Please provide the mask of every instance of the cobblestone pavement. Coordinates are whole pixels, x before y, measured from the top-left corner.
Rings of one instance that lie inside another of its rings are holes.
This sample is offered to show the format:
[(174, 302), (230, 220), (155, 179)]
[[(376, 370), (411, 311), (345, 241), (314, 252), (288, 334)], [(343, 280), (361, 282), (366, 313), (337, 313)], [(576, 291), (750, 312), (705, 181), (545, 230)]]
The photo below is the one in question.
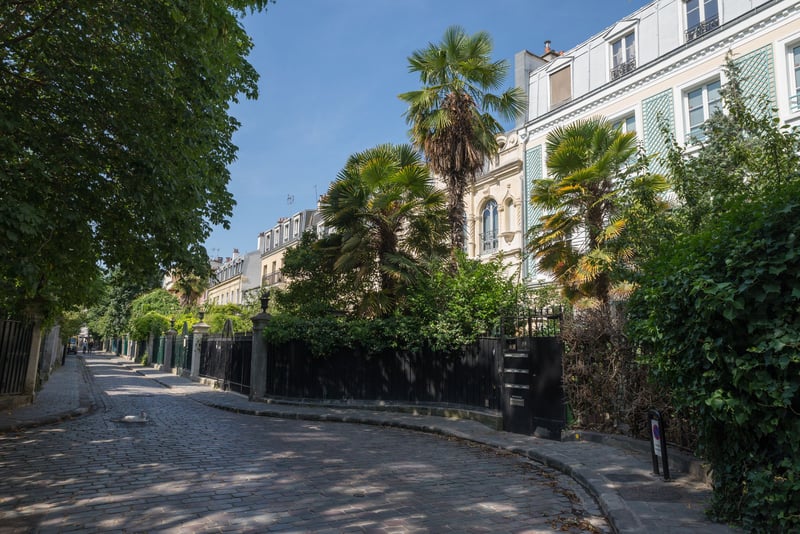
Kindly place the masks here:
[(610, 531), (595, 504), (571, 478), (512, 454), (433, 435), (393, 428), (258, 417), (216, 410), (108, 360), (89, 357), (86, 362), (92, 374), (98, 410), (90, 416), (0, 435), (0, 532), (274, 532), (503, 532)]

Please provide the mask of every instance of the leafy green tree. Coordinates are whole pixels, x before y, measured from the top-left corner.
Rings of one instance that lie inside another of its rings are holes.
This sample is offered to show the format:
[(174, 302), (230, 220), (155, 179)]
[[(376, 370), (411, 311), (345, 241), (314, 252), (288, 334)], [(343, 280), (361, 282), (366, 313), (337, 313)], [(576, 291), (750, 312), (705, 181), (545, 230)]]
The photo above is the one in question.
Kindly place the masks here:
[(418, 258), (438, 252), (446, 231), (443, 193), (435, 188), (421, 157), (410, 145), (387, 145), (378, 146), (351, 156), (329, 189), (320, 206), (325, 224), (341, 235), (341, 244), (334, 267), (337, 272), (356, 272), (356, 284), (364, 291), (357, 311), (364, 316), (379, 316), (388, 314), (398, 305), (404, 290), (415, 278), (419, 270)]
[[(174, 295), (163, 289), (157, 288), (141, 295), (132, 301), (128, 326), (140, 332), (143, 330), (137, 327), (146, 316), (150, 317), (155, 314), (166, 319), (168, 324), (170, 317), (174, 317), (182, 311), (178, 299)], [(148, 324), (154, 324), (151, 319), (148, 319), (149, 323), (144, 322)]]
[(498, 152), (496, 135), (502, 132), (502, 126), (491, 114), (495, 112), (505, 119), (514, 119), (525, 110), (525, 95), (519, 88), (511, 88), (498, 95), (491, 92), (502, 84), (509, 68), (506, 61), (491, 61), (492, 39), (485, 31), (469, 35), (461, 27), (453, 26), (446, 30), (441, 43), (413, 52), (409, 59), (409, 71), (418, 73), (423, 87), (419, 90), (407, 92), (398, 96), (410, 106), (404, 115), (411, 127), (410, 134), (413, 144), (423, 151), (433, 172), (444, 180), (448, 194), (448, 218), (450, 226), (450, 243), (453, 251), (463, 249), (465, 222), (464, 194), (468, 184), (484, 166), (486, 160)]
[(249, 309), (241, 305), (235, 304), (226, 304), (222, 305), (213, 305), (208, 307), (204, 320), (210, 327), (209, 331), (213, 333), (220, 333), (223, 331), (225, 322), (230, 319), (232, 323), (233, 332), (237, 333), (252, 331), (253, 325), (250, 319), (255, 314), (255, 310)]
[(699, 432), (699, 454), (709, 462), (714, 476), (714, 496), (710, 512), (719, 519), (742, 523), (748, 532), (793, 532), (800, 529), (800, 386), (800, 353), (797, 346), (800, 339), (800, 279), (797, 275), (800, 270), (800, 182), (795, 182), (733, 206), (694, 234), (685, 234), (664, 249), (661, 255), (646, 265), (646, 275), (629, 303), (630, 333), (642, 346), (642, 360), (651, 366), (657, 382), (671, 389), (678, 409), (695, 414)]
[(621, 239), (634, 211), (662, 211), (666, 206), (657, 196), (668, 188), (663, 177), (645, 172), (646, 159), (636, 157), (638, 149), (634, 132), (623, 133), (604, 118), (592, 117), (553, 130), (547, 137), (547, 166), (550, 177), (535, 181), (530, 201), (544, 209), (545, 213), (539, 222), (531, 228), (529, 248), (543, 269), (552, 272), (564, 289), (565, 295), (572, 300), (580, 298), (594, 298), (603, 303), (607, 302), (617, 274), (625, 272), (636, 255), (632, 240)]
[(675, 144), (668, 158), (680, 203), (675, 210), (679, 233), (661, 247), (643, 267), (640, 285), (629, 302), (629, 334), (640, 344), (642, 360), (650, 365), (657, 381), (672, 390), (678, 409), (696, 415), (699, 453), (711, 464), (715, 480), (711, 514), (720, 519), (738, 522), (751, 532), (790, 532), (800, 530), (800, 451), (796, 437), (800, 429), (800, 360), (798, 356), (800, 288), (796, 274), (800, 269), (797, 236), (800, 231), (800, 174), (798, 170), (799, 131), (781, 127), (764, 100), (742, 96), (740, 71), (729, 56), (726, 65), (729, 83), (722, 89), (725, 113), (716, 113), (704, 125), (704, 139), (691, 152)]
[(313, 229), (303, 234), (299, 243), (287, 250), (284, 256), (282, 271), (288, 282), (285, 289), (272, 292), (272, 297), (279, 311), (296, 317), (309, 318), (322, 316), (355, 308), (361, 296), (361, 287), (356, 280), (356, 273), (352, 271), (347, 272), (335, 269), (335, 265), (342, 242), (341, 235), (337, 234), (322, 237), (318, 237)]
[(209, 284), (207, 278), (191, 272), (185, 273), (178, 271), (173, 271), (173, 289), (176, 293), (182, 306), (187, 307), (194, 306), (200, 297), (202, 297)]
[(427, 345), (436, 350), (455, 350), (473, 342), (480, 336), (492, 333), (504, 315), (516, 310), (522, 296), (522, 288), (513, 282), (505, 275), (502, 259), (498, 257), (486, 263), (468, 259), (462, 251), (455, 255), (459, 264), (454, 273), (448, 262), (442, 260), (434, 261), (428, 270), (430, 275), (419, 278), (408, 299), (408, 304), (402, 313), (405, 319), (397, 326), (405, 330), (404, 335), (412, 347)]
[(242, 94), (249, 98), (257, 97), (257, 74), (246, 58), (253, 44), (237, 18), (248, 9), (264, 9), (269, 0), (125, 1), (11, 1), (5, 3), (0, 33), (0, 232), (0, 249), (5, 254), (0, 271), (0, 308), (16, 313), (35, 301), (51, 312), (87, 301), (87, 286), (102, 275), (98, 265), (123, 268), (130, 278), (176, 267), (203, 275), (209, 267), (202, 243), (216, 224), (227, 226), (234, 202), (226, 188), (230, 177), (227, 167), (236, 157), (232, 137), (239, 123), (228, 114), (230, 102)]

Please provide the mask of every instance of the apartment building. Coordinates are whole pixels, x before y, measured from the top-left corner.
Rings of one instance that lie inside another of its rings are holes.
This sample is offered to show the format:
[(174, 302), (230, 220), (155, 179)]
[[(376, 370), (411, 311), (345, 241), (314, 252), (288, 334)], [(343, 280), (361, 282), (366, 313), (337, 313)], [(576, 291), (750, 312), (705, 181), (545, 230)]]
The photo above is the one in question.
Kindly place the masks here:
[(288, 248), (299, 242), (304, 232), (309, 229), (319, 227), (321, 223), (317, 210), (308, 209), (296, 213), (288, 217), (281, 217), (271, 229), (261, 232), (258, 236), (258, 251), (260, 258), (260, 284), (262, 288), (283, 287), (286, 283), (282, 273), (283, 257)]
[(232, 256), (224, 259), (218, 258), (212, 260), (213, 274), (206, 295), (205, 302), (209, 304), (242, 304), (248, 292), (256, 290), (260, 287), (260, 255), (258, 251), (252, 251), (240, 256), (238, 249), (234, 249)]
[[(499, 231), (496, 252), (525, 251), (524, 232), (539, 220), (541, 213), (529, 200), (532, 182), (546, 176), (546, 137), (554, 128), (593, 116), (603, 115), (625, 131), (635, 131), (644, 150), (651, 155), (663, 154), (669, 143), (662, 131), (664, 127), (682, 144), (692, 146), (701, 136), (701, 125), (721, 103), (719, 91), (726, 81), (723, 69), (727, 53), (732, 53), (744, 76), (743, 91), (754, 100), (763, 95), (773, 104), (782, 123), (800, 126), (800, 0), (655, 0), (570, 50), (556, 52), (548, 40), (540, 56), (525, 50), (515, 55), (515, 84), (524, 90), (528, 99), (527, 115), (519, 121), (515, 130), (506, 134), (498, 161), (487, 164), (487, 172), (472, 190), (470, 213), (477, 231), (470, 245), (475, 258), (495, 248), (495, 241), (484, 238), (491, 235), (492, 223)], [(546, 278), (529, 258), (523, 261), (523, 275), (530, 281), (541, 281)], [(504, 213), (506, 206), (516, 206), (518, 186), (521, 200), (521, 218), (516, 220), (514, 210)], [(663, 171), (663, 164), (655, 160), (653, 171)], [(505, 247), (504, 234), (510, 238)]]

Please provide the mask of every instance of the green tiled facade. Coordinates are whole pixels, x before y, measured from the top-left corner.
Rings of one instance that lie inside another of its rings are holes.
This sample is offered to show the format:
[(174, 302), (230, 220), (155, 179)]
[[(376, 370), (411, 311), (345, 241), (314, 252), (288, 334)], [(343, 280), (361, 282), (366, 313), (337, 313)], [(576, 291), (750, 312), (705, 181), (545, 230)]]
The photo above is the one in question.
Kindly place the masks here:
[(675, 120), (673, 104), (673, 92), (671, 88), (642, 101), (643, 133), (643, 145), (647, 155), (656, 155), (650, 166), (651, 172), (662, 173), (667, 167), (659, 160), (658, 156), (665, 155), (670, 143), (662, 129), (666, 128), (670, 134), (675, 134)]
[(763, 109), (763, 98), (767, 99), (769, 107), (775, 108), (777, 102), (775, 80), (773, 50), (771, 44), (763, 47), (734, 60), (741, 72), (741, 88), (744, 96), (750, 106), (752, 111), (756, 112)]
[[(542, 212), (541, 208), (537, 206), (532, 206), (530, 199), (534, 181), (545, 177), (542, 145), (536, 145), (526, 151), (525, 160), (525, 180), (524, 184), (525, 212), (525, 235), (534, 223), (538, 223), (540, 217)], [(525, 260), (525, 275), (528, 279), (532, 279), (536, 274), (536, 270), (535, 263), (529, 255)], [(527, 243), (527, 239), (523, 240)]]

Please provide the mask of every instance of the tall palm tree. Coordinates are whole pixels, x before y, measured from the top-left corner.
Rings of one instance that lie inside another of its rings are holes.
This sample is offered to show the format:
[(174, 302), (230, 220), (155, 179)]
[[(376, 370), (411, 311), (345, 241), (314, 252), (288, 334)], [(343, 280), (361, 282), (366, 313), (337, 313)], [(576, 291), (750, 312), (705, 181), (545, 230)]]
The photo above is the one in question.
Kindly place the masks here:
[(419, 258), (440, 251), (446, 235), (446, 223), (443, 192), (437, 190), (419, 153), (409, 145), (396, 145), (384, 144), (351, 156), (330, 187), (321, 205), (321, 212), (326, 225), (339, 233), (342, 239), (335, 269), (345, 272), (356, 271), (358, 284), (367, 289), (359, 311), (362, 315), (373, 316), (384, 315), (393, 309), (416, 272)]
[(419, 73), (422, 89), (398, 95), (409, 107), (404, 116), (411, 127), (410, 134), (412, 141), (424, 154), (433, 172), (443, 179), (448, 193), (448, 218), (450, 226), (450, 243), (453, 251), (462, 249), (464, 242), (465, 211), (463, 197), (468, 184), (483, 167), (486, 160), (498, 152), (496, 135), (502, 132), (502, 126), (490, 113), (497, 112), (505, 119), (514, 119), (524, 111), (525, 103), (524, 92), (516, 87), (499, 94), (490, 93), (502, 84), (509, 68), (507, 61), (493, 62), (490, 57), (493, 45), (489, 34), (481, 31), (470, 36), (459, 25), (446, 29), (442, 42), (414, 52), (409, 58), (409, 71)]
[(594, 117), (554, 129), (547, 137), (547, 166), (550, 177), (538, 180), (533, 185), (531, 201), (546, 213), (530, 230), (529, 247), (541, 268), (551, 272), (562, 285), (567, 296), (572, 299), (587, 297), (596, 299), (603, 303), (608, 302), (614, 270), (632, 260), (635, 252), (621, 237), (628, 222), (628, 212), (623, 208), (633, 199), (645, 194), (651, 197), (668, 188), (663, 177), (645, 172), (645, 159), (636, 160), (637, 146), (635, 132), (623, 133), (604, 118)]

